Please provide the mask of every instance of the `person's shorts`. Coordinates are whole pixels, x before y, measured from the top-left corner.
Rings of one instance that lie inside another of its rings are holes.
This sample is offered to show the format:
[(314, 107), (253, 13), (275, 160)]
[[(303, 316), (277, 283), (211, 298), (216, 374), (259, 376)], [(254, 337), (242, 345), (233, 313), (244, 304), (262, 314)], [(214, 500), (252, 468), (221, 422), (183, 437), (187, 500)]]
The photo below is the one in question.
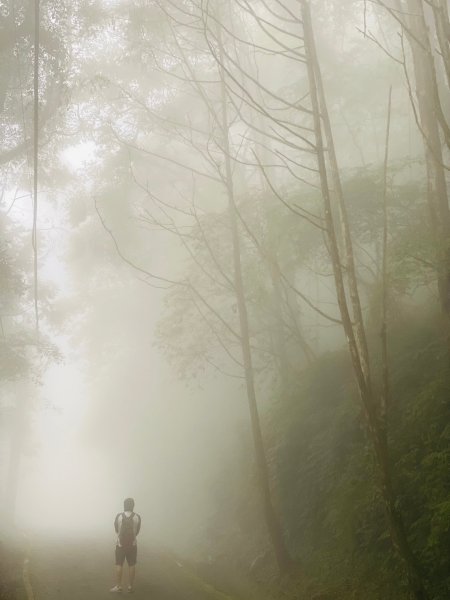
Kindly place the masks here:
[(125, 559), (126, 559), (129, 566), (134, 566), (137, 561), (137, 544), (129, 548), (125, 548), (120, 546), (116, 546), (115, 553), (115, 564), (118, 566), (123, 566)]

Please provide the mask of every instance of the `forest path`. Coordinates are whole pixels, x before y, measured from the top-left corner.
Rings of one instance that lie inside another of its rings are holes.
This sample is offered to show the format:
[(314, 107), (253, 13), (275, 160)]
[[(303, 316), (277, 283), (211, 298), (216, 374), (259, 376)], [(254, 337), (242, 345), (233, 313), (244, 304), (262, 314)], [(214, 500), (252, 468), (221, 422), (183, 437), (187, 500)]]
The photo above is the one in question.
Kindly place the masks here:
[[(128, 597), (139, 600), (234, 600), (229, 596), (216, 590), (201, 580), (189, 569), (177, 563), (175, 559), (166, 554), (150, 551), (141, 545), (139, 549), (135, 590), (134, 594), (113, 594), (108, 591), (114, 584), (114, 548), (109, 544), (68, 540), (58, 541), (34, 542), (30, 554), (30, 564), (31, 582), (35, 600), (110, 600), (116, 597)], [(124, 570), (124, 590), (127, 584), (127, 566)]]

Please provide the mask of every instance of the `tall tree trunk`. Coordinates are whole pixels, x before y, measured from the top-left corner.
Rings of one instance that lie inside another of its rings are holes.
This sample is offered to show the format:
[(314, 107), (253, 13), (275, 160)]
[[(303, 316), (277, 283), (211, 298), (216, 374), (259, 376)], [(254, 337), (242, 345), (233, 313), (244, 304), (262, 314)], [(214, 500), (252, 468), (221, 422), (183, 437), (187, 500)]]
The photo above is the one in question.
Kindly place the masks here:
[(387, 429), (388, 425), (387, 421), (389, 396), (389, 371), (388, 348), (387, 318), (388, 310), (388, 201), (388, 174), (389, 152), (389, 143), (391, 120), (392, 92), (392, 88), (390, 86), (388, 103), (385, 148), (383, 182), (383, 222), (381, 283), (382, 289), (381, 312), (381, 324), (380, 328), (381, 348), (382, 378), (382, 392), (380, 418), (385, 433), (387, 445)]
[(432, 7), (435, 25), (436, 33), (439, 45), (440, 52), (445, 70), (447, 86), (450, 88), (450, 21), (447, 0), (435, 0), (431, 5)]
[[(365, 328), (362, 321), (354, 325), (351, 318), (345, 290), (343, 266), (340, 257), (331, 203), (322, 130), (322, 120), (325, 97), (320, 92), (321, 87), (319, 83), (320, 71), (315, 50), (315, 43), (308, 0), (301, 0), (301, 10), (304, 33), (304, 40), (310, 92), (313, 114), (317, 157), (321, 189), (323, 199), (329, 252), (332, 264), (338, 303), (351, 357), (353, 368), (356, 378), (360, 397), (365, 413), (370, 438), (372, 442), (380, 476), (380, 486), (386, 509), (392, 542), (404, 564), (411, 590), (417, 600), (423, 600), (427, 597), (416, 561), (409, 544), (402, 518), (397, 508), (396, 496), (393, 487), (385, 429), (380, 420), (380, 409), (370, 379), (366, 376), (365, 357), (361, 352), (361, 343), (355, 330), (359, 327)], [(354, 302), (352, 285), (349, 281), (351, 301)], [(332, 162), (332, 170), (338, 166)], [(330, 126), (328, 135), (332, 135)], [(336, 174), (333, 179), (336, 184)], [(326, 132), (329, 127), (325, 124)]]
[(254, 373), (252, 361), (248, 315), (243, 282), (241, 259), (241, 248), (238, 224), (238, 214), (235, 202), (229, 138), (229, 123), (227, 107), (227, 97), (225, 75), (222, 67), (224, 59), (220, 28), (218, 28), (218, 37), (220, 61), (219, 68), (221, 92), (222, 118), (222, 130), (224, 149), (225, 175), (231, 231), (232, 235), (234, 275), (234, 280), (240, 325), (241, 344), (244, 366), (247, 396), (251, 422), (259, 484), (261, 492), (265, 519), (274, 552), (280, 572), (287, 572), (291, 564), (291, 559), (284, 538), (281, 526), (274, 507), (271, 493), (269, 472), (262, 434), (256, 395)]
[(448, 202), (448, 196), (440, 131), (440, 126), (445, 128), (437, 83), (437, 79), (433, 55), (421, 0), (407, 0), (407, 7), (409, 14), (407, 35), (411, 48), (415, 75), (417, 103), (418, 107), (417, 115), (424, 145), (427, 175), (427, 195), (431, 226), (437, 246), (436, 250), (437, 260), (437, 280), (441, 309), (444, 319), (447, 342), (450, 352), (450, 214)]
[(320, 111), (326, 142), (326, 147), (333, 186), (333, 191), (338, 203), (345, 257), (344, 266), (344, 273), (348, 282), (348, 287), (353, 316), (355, 337), (361, 361), (362, 370), (366, 381), (366, 385), (370, 387), (371, 383), (369, 354), (364, 324), (364, 320), (358, 287), (357, 276), (350, 226), (344, 196), (335, 146), (322, 78), (314, 37), (312, 37), (309, 49), (309, 58), (313, 67)]

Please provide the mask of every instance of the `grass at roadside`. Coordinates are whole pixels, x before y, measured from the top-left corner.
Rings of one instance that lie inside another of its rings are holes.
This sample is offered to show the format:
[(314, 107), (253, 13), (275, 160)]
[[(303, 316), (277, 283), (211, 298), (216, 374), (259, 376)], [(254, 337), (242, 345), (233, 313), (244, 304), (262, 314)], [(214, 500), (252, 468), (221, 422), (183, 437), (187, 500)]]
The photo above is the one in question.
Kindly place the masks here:
[(0, 536), (0, 600), (26, 600), (27, 596), (23, 583), (23, 563), (25, 556), (25, 545), (23, 540), (15, 534), (8, 534), (2, 533)]

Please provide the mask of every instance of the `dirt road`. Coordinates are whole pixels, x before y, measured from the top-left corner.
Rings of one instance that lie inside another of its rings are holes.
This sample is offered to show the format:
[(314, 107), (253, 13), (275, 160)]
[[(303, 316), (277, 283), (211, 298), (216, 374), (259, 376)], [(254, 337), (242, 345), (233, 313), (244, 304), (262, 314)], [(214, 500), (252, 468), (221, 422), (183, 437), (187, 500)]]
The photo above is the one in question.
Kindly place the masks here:
[[(198, 578), (189, 568), (179, 564), (170, 555), (153, 551), (139, 546), (135, 592), (132, 596), (125, 592), (121, 595), (108, 592), (114, 583), (114, 571), (113, 562), (114, 548), (109, 544), (102, 544), (95, 542), (67, 540), (51, 541), (44, 542), (34, 541), (30, 553), (30, 565), (31, 581), (35, 600), (110, 600), (115, 597), (129, 596), (135, 600), (233, 600), (227, 595), (216, 590)], [(124, 588), (127, 583), (125, 566)]]

